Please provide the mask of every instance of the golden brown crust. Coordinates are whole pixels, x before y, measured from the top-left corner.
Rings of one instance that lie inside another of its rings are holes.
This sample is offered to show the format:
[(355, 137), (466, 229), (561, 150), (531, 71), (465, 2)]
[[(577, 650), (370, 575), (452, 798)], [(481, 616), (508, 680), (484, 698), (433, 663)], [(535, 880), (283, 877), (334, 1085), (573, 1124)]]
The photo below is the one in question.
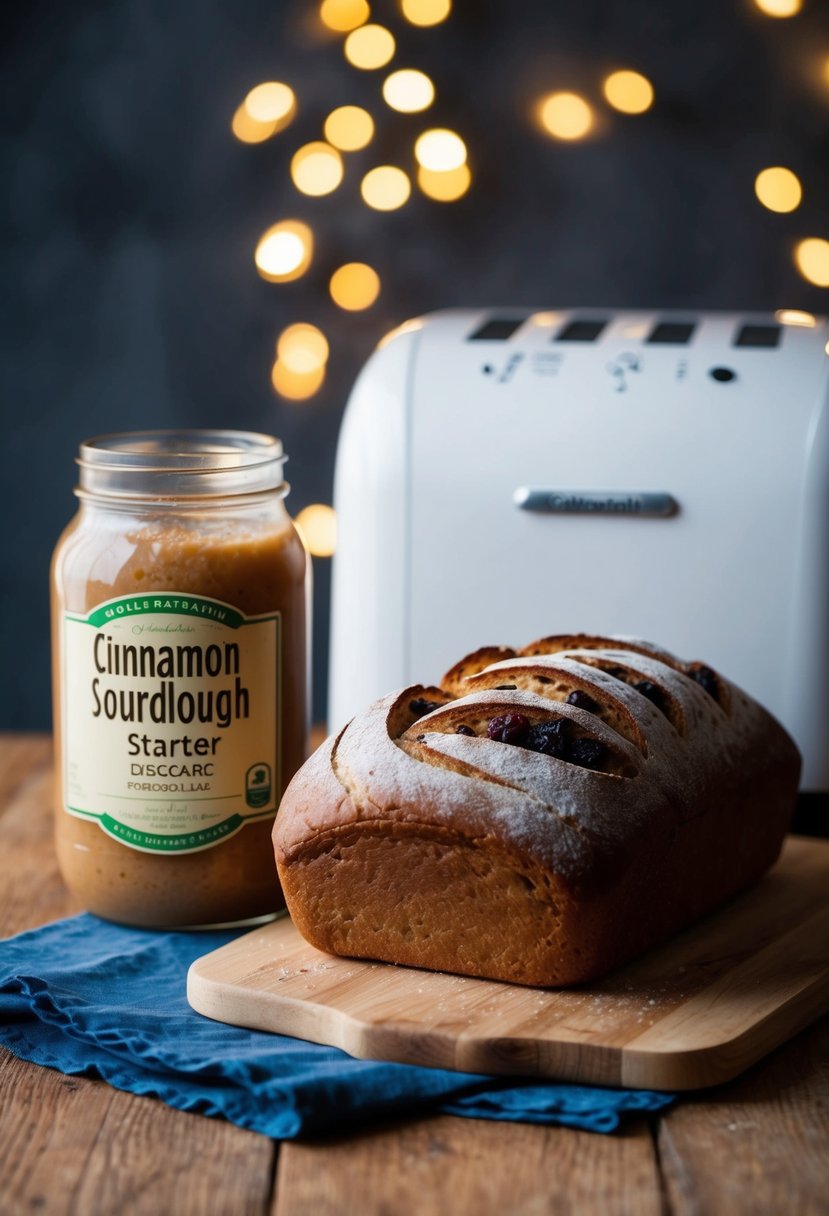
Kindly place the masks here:
[(498, 661), (515, 657), (516, 653), (512, 648), (503, 646), (489, 646), (480, 648), (461, 659), (444, 675), (441, 681), (441, 687), (453, 695), (463, 695), (464, 688), (466, 679), (483, 670), (491, 664)]
[[(307, 940), (326, 951), (527, 984), (568, 985), (597, 976), (679, 929), (760, 875), (776, 858), (792, 812), (799, 773), (799, 754), (785, 731), (765, 710), (706, 666), (684, 663), (646, 643), (569, 634), (516, 651), (491, 646), (460, 661), (439, 688), (412, 686), (377, 702), (322, 746), (293, 779), (284, 799), (273, 831), (277, 864), (290, 912)], [(490, 720), (518, 713), (530, 729), (559, 722), (570, 743), (591, 741), (601, 759), (591, 768), (576, 760), (576, 751), (553, 756), (487, 737)]]
[(682, 669), (682, 664), (673, 655), (652, 643), (623, 635), (596, 635), (579, 633), (566, 635), (551, 635), (537, 640), (521, 649), (518, 653), (523, 656), (549, 655), (572, 650), (619, 649), (656, 658), (670, 666)]

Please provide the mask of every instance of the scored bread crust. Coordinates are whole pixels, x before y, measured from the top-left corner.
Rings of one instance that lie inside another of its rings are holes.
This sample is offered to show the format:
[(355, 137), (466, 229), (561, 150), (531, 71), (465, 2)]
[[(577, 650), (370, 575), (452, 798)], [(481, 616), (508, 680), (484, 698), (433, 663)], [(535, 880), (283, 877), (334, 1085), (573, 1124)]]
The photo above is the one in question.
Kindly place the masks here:
[[(706, 666), (707, 689), (691, 677), (702, 665), (685, 663), (644, 641), (576, 634), (545, 638), (522, 650), (490, 646), (459, 661), (438, 687), (412, 686), (380, 699), (323, 744), (297, 773), (285, 794), (273, 828), (276, 863), (289, 910), (301, 934), (316, 947), (334, 953), (537, 986), (569, 985), (597, 977), (693, 921), (761, 875), (777, 858), (794, 808), (801, 758), (781, 724), (745, 693)], [(564, 718), (569, 736), (597, 741), (603, 758), (601, 771), (486, 737), (486, 724), (494, 717), (514, 713), (534, 724)], [(591, 709), (566, 702), (574, 690), (590, 697)]]

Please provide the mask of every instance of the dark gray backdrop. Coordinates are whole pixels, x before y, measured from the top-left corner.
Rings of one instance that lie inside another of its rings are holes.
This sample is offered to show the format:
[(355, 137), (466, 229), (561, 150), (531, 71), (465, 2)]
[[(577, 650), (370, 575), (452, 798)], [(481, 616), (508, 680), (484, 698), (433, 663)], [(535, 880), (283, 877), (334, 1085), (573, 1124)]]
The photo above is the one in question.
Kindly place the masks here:
[[(791, 22), (764, 18), (749, 0), (523, 0), (456, 0), (452, 19), (431, 31), (405, 26), (392, 3), (374, 3), (373, 13), (399, 36), (398, 66), (421, 66), (434, 77), (440, 101), (426, 119), (393, 115), (378, 98), (383, 73), (358, 73), (344, 63), (337, 40), (320, 34), (314, 0), (74, 0), (32, 0), (13, 9), (4, 44), (2, 169), (8, 192), (2, 225), (6, 272), (2, 335), (6, 554), (2, 565), (3, 727), (45, 727), (49, 724), (47, 568), (52, 545), (72, 511), (73, 460), (79, 439), (103, 431), (159, 426), (236, 426), (278, 433), (290, 454), (291, 508), (330, 499), (337, 428), (350, 385), (377, 338), (397, 321), (435, 307), (488, 304), (826, 309), (826, 292), (806, 285), (793, 268), (791, 246), (800, 236), (827, 236), (829, 82), (820, 77), (829, 53), (829, 7), (814, 0)], [(467, 199), (448, 207), (416, 197), (400, 211), (381, 216), (358, 201), (359, 170), (387, 161), (409, 164), (413, 137), (424, 125), (456, 127), (467, 140), (476, 184)], [(657, 104), (643, 117), (611, 116), (605, 136), (574, 146), (544, 140), (528, 118), (534, 98), (556, 88), (573, 88), (600, 102), (601, 77), (616, 67), (636, 67), (654, 82)], [(348, 160), (346, 184), (326, 199), (304, 199), (289, 183), (289, 156), (304, 141), (318, 137), (325, 113), (346, 101), (369, 106), (380, 123), (374, 145)], [(274, 342), (281, 327), (297, 318), (321, 324), (333, 343), (329, 377), (322, 392), (301, 406), (281, 402), (268, 385)], [(250, 254), (262, 230), (286, 214), (309, 219), (318, 237), (316, 264), (305, 278), (280, 288), (257, 278)], [(229, 119), (249, 88), (265, 79), (287, 79), (300, 95), (300, 117), (288, 131), (260, 146), (243, 146), (230, 136)], [(383, 277), (381, 301), (366, 314), (343, 315), (326, 296), (329, 271), (349, 259), (370, 261)], [(760, 167), (783, 163), (801, 174), (804, 203), (792, 216), (773, 215), (755, 203), (752, 181)], [(315, 713), (323, 715), (329, 581), (328, 563), (317, 559)]]

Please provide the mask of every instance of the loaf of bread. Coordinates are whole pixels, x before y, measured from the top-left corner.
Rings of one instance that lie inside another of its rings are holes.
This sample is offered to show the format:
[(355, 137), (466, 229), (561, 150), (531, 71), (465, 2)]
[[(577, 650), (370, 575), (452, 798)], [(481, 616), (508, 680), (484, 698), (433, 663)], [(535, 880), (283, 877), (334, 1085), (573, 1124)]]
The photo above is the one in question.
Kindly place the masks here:
[(571, 985), (597, 977), (686, 926), (759, 877), (777, 858), (793, 812), (800, 769), (798, 749), (783, 728), (763, 707), (704, 663), (683, 663), (654, 645), (626, 638), (573, 635), (546, 638), (521, 650), (489, 647), (462, 659), (436, 687), (413, 686), (377, 701), (318, 750), (291, 781), (276, 819), (274, 837), (277, 866), (290, 913), (304, 938), (326, 952), (535, 986)]

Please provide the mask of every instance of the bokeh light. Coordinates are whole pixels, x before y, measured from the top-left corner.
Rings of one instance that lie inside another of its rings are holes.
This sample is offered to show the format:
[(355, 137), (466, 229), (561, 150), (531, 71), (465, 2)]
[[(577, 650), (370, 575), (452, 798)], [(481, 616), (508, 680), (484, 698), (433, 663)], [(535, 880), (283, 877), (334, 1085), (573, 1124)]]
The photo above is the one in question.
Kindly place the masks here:
[(790, 170), (780, 165), (763, 169), (755, 178), (755, 192), (758, 199), (769, 210), (781, 213), (791, 212), (797, 208), (802, 199), (802, 189), (798, 177)]
[(332, 507), (324, 504), (311, 504), (300, 511), (296, 517), (295, 522), (303, 536), (309, 551), (314, 557), (329, 557), (334, 554), (336, 547), (336, 513)]
[(644, 339), (652, 327), (652, 322), (633, 321), (622, 325), (619, 332), (623, 336), (627, 338), (638, 339)]
[(401, 0), (402, 15), (411, 23), (418, 26), (431, 26), (444, 22), (451, 12), (451, 0)]
[(384, 99), (391, 109), (404, 113), (413, 113), (422, 111), (432, 104), (435, 96), (435, 90), (432, 81), (424, 72), (413, 69), (401, 69), (390, 74), (384, 82), (382, 90)]
[(262, 236), (256, 246), (254, 260), (260, 276), (272, 282), (286, 282), (299, 278), (309, 267), (313, 254), (313, 233), (308, 225), (298, 220), (283, 220), (269, 228)]
[(366, 22), (370, 14), (369, 4), (364, 0), (324, 0), (320, 6), (320, 17), (322, 21), (328, 28), (337, 32), (348, 32), (360, 26)]
[(343, 162), (337, 150), (325, 142), (315, 141), (301, 147), (293, 156), (290, 169), (292, 179), (297, 189), (307, 195), (316, 197), (329, 194), (339, 186), (343, 176)]
[(296, 96), (290, 86), (281, 82), (269, 81), (256, 86), (250, 90), (242, 104), (237, 109), (230, 124), (233, 134), (242, 142), (253, 144), (262, 142), (289, 125), (296, 113)]
[[(360, 105), (340, 105), (329, 113), (323, 124), (325, 142), (317, 141), (301, 146), (291, 159), (290, 174), (296, 189), (309, 196), (324, 196), (337, 189), (344, 177), (343, 155), (366, 148), (375, 136), (375, 118)], [(329, 352), (327, 337), (314, 325), (299, 323), (288, 326), (279, 337), (272, 373), (273, 389), (288, 400), (311, 398), (324, 383)], [(424, 131), (415, 141), (416, 183), (422, 194), (444, 204), (463, 198), (472, 182), (465, 141), (453, 130), (437, 128)], [(393, 32), (371, 21), (371, 7), (365, 0), (324, 0), (318, 5), (319, 19), (328, 29), (344, 35), (343, 50), (349, 65), (365, 71), (385, 68), (398, 50)], [(297, 98), (291, 86), (279, 81), (266, 81), (251, 89), (232, 117), (232, 134), (243, 143), (260, 144), (288, 125), (297, 113)], [(286, 282), (300, 277), (310, 266), (315, 249), (312, 228), (298, 220), (286, 220), (273, 225), (259, 238), (254, 255), (258, 273), (270, 282)], [(544, 132), (560, 141), (579, 141), (609, 121), (600, 102), (594, 109), (586, 97), (574, 92), (555, 91), (537, 100), (536, 117)], [(338, 308), (354, 312), (370, 308), (378, 298), (382, 282), (373, 267), (363, 262), (349, 262), (328, 273), (330, 298)], [(385, 105), (401, 114), (416, 114), (428, 109), (435, 100), (435, 85), (427, 74), (411, 67), (390, 71), (381, 87)], [(382, 164), (365, 173), (359, 187), (365, 204), (378, 211), (392, 211), (405, 205), (412, 192), (411, 175), (396, 165)], [(625, 69), (606, 74), (601, 87), (607, 104), (624, 115), (644, 114), (655, 104), (653, 83), (639, 72)], [(759, 171), (754, 182), (756, 198), (770, 212), (792, 213), (802, 202), (803, 190), (797, 174), (779, 164)], [(790, 247), (797, 270), (812, 285), (829, 288), (829, 240), (811, 236)], [(398, 9), (410, 24), (427, 28), (446, 20), (452, 10), (452, 0), (399, 0)], [(792, 17), (802, 10), (804, 0), (752, 0), (757, 10), (770, 17)], [(814, 327), (814, 314), (783, 308), (774, 315), (781, 325)], [(330, 507), (314, 503), (306, 512), (328, 514), (333, 529), (335, 516)], [(829, 58), (823, 68), (829, 86)], [(311, 552), (332, 554), (332, 547)], [(414, 126), (436, 120), (432, 115)]]
[(271, 375), (272, 386), (279, 395), (289, 400), (305, 400), (313, 396), (321, 387), (325, 379), (326, 369), (324, 364), (309, 373), (295, 373), (279, 360), (275, 360)]
[(341, 151), (356, 151), (368, 145), (374, 135), (374, 122), (370, 114), (363, 108), (351, 105), (344, 105), (333, 110), (326, 119), (324, 125), (324, 134), (329, 143)]
[(802, 9), (802, 0), (754, 0), (757, 8), (766, 15), (778, 18), (787, 18), (795, 15)]
[(375, 270), (365, 263), (353, 262), (339, 267), (333, 274), (330, 280), (329, 288), (332, 299), (341, 308), (348, 311), (358, 311), (369, 308), (376, 300), (380, 291), (380, 279)]
[(814, 328), (817, 324), (817, 318), (811, 313), (800, 310), (790, 309), (780, 309), (775, 312), (775, 319), (781, 324), (789, 326), (808, 328)]
[(798, 243), (794, 250), (795, 263), (800, 273), (808, 282), (821, 287), (829, 287), (829, 240), (818, 238), (806, 238)]
[(458, 168), (465, 163), (467, 155), (465, 143), (455, 132), (444, 128), (435, 128), (425, 132), (418, 137), (415, 144), (415, 156), (421, 167), (434, 172), (447, 172)]
[(411, 184), (406, 172), (395, 166), (384, 165), (372, 169), (363, 177), (360, 188), (362, 196), (367, 205), (377, 210), (387, 211), (396, 209), (405, 204), (411, 194)]
[(545, 131), (557, 139), (566, 140), (578, 140), (587, 135), (593, 127), (594, 120), (591, 107), (580, 95), (570, 92), (556, 92), (541, 99), (538, 109), (538, 117)]
[(235, 111), (231, 124), (232, 133), (241, 142), (249, 144), (258, 144), (268, 139), (278, 130), (276, 121), (260, 122), (250, 116), (243, 103)]
[(534, 313), (529, 319), (529, 324), (533, 325), (540, 328), (550, 328), (560, 324), (565, 318), (564, 314), (551, 310), (545, 310)]
[(471, 172), (466, 164), (462, 164), (458, 168), (445, 172), (439, 172), (419, 167), (417, 177), (418, 186), (423, 193), (434, 200), (444, 202), (451, 202), (460, 198), (467, 193), (471, 183)]
[(395, 40), (391, 32), (384, 27), (376, 24), (368, 24), (353, 30), (346, 38), (343, 49), (346, 58), (354, 67), (364, 70), (372, 70), (385, 66), (393, 57), (396, 47)]
[(316, 371), (327, 363), (329, 352), (329, 345), (325, 336), (319, 328), (307, 323), (295, 323), (283, 330), (279, 337), (276, 349), (277, 360), (289, 371), (301, 375), (306, 375)]
[(269, 81), (254, 87), (247, 95), (243, 104), (250, 117), (261, 123), (273, 122), (285, 127), (296, 111), (296, 97), (292, 88), (283, 82)]
[(608, 103), (618, 111), (629, 114), (640, 114), (648, 110), (653, 103), (654, 91), (650, 81), (640, 73), (630, 70), (621, 70), (610, 74), (604, 81), (603, 91)]

